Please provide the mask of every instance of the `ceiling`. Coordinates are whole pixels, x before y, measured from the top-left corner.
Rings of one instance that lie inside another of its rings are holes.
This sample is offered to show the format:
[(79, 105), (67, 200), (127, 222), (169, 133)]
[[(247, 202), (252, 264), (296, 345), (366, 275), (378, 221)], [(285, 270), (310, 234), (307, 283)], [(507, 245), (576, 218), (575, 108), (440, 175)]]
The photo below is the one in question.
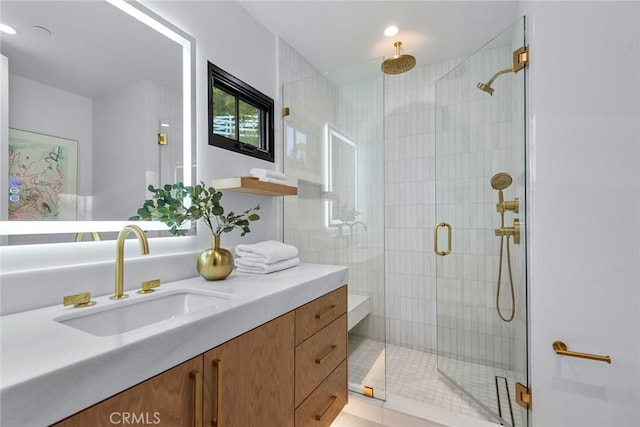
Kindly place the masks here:
[(1, 35), (1, 52), (9, 58), (10, 73), (53, 87), (91, 98), (140, 80), (150, 80), (162, 86), (181, 90), (182, 56), (181, 46), (106, 2), (84, 1), (55, 2), (51, 1), (12, 1), (2, 0), (2, 21), (17, 28), (19, 32), (16, 36)]
[[(402, 41), (402, 52), (415, 56), (418, 64), (427, 64), (471, 54), (508, 27), (518, 18), (518, 3), (514, 1), (367, 1), (363, 0), (321, 1), (294, 0), (284, 1), (251, 1), (239, 0), (239, 4), (274, 34), (279, 36), (302, 55), (318, 70), (322, 72), (337, 70), (395, 54), (394, 41)], [(392, 23), (401, 29), (398, 35), (390, 38), (383, 35), (384, 29)]]

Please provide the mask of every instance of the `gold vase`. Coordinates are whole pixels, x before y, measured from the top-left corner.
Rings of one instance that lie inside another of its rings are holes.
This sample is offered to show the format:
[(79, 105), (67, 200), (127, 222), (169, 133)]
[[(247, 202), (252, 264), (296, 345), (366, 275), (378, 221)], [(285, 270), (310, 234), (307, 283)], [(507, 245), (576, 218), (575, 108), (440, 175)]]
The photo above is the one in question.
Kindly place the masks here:
[(197, 270), (200, 275), (207, 280), (223, 280), (233, 271), (233, 255), (227, 250), (220, 247), (220, 236), (216, 234), (213, 238), (213, 247), (202, 251), (197, 260)]

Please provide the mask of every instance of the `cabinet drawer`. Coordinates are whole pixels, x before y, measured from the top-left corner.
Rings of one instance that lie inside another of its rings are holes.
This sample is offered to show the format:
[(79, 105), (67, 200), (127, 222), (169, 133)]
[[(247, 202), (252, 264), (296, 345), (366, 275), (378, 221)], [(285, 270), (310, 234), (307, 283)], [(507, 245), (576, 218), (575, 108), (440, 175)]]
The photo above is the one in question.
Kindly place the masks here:
[(345, 285), (338, 289), (312, 301), (300, 307), (295, 310), (296, 324), (296, 346), (322, 328), (330, 323), (347, 311), (347, 286)]
[(347, 402), (347, 363), (345, 359), (327, 378), (295, 411), (295, 423), (296, 427), (304, 427), (308, 426), (319, 427), (329, 426), (337, 416)]
[(297, 407), (346, 357), (347, 349), (347, 339), (346, 335), (347, 325), (347, 315), (344, 314), (329, 325), (318, 332), (297, 347), (295, 351), (295, 406)]

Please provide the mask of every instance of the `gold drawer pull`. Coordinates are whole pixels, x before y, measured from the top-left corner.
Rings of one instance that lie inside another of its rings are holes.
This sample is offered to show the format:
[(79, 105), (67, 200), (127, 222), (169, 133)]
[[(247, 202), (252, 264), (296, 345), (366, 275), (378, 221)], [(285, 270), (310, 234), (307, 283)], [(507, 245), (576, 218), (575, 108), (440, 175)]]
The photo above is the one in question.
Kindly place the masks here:
[(605, 362), (611, 364), (611, 357), (608, 355), (605, 356), (593, 354), (576, 352), (568, 350), (566, 344), (561, 341), (555, 341), (552, 346), (556, 353), (556, 354), (566, 356), (576, 357)]
[(194, 406), (193, 404), (194, 412), (194, 427), (202, 427), (202, 373), (197, 370), (192, 370), (189, 375), (194, 381)]
[(332, 304), (328, 309), (321, 313), (316, 313), (315, 318), (319, 320), (320, 319), (321, 319), (327, 315), (334, 310), (337, 306), (336, 304)]
[(222, 360), (218, 359), (212, 360), (212, 365), (216, 372), (216, 384), (215, 388), (216, 404), (215, 416), (211, 419), (211, 425), (214, 427), (221, 427), (222, 423)]
[(316, 358), (315, 361), (316, 364), (322, 364), (329, 356), (332, 352), (336, 350), (337, 346), (338, 345), (332, 345), (328, 352), (323, 356)]
[(315, 420), (320, 421), (321, 421), (322, 418), (327, 412), (331, 407), (336, 400), (337, 400), (337, 396), (333, 395), (332, 394), (329, 404), (321, 414), (316, 414), (315, 416)]

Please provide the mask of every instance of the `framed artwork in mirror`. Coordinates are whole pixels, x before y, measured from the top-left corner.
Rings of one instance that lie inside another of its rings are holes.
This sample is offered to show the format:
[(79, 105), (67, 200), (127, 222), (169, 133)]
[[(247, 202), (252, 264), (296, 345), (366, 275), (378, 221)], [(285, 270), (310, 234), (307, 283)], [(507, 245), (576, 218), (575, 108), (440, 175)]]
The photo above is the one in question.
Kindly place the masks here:
[(77, 141), (28, 131), (10, 128), (9, 132), (8, 157), (9, 172), (8, 217), (9, 221), (72, 221), (77, 219)]

